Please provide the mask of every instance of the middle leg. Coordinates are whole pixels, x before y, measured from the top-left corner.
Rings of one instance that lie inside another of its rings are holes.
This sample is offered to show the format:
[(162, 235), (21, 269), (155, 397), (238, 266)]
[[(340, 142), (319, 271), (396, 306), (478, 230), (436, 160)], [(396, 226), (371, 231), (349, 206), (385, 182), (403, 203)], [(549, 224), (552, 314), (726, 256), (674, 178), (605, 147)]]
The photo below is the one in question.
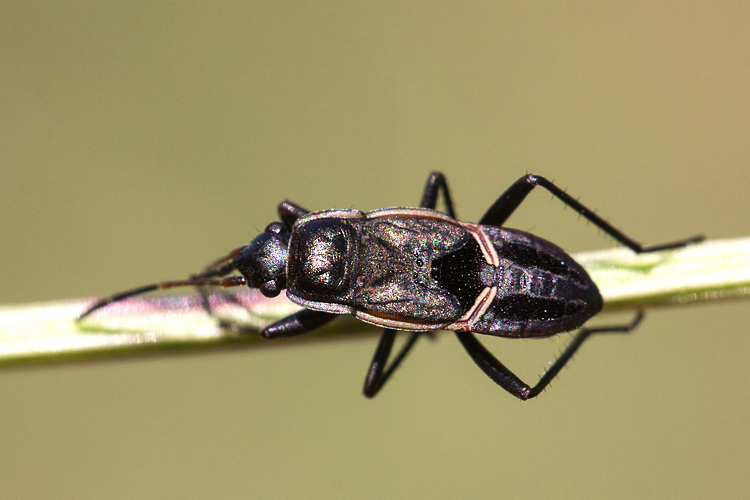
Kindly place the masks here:
[(392, 329), (385, 329), (382, 335), (368, 371), (363, 391), (364, 395), (370, 398), (374, 397), (380, 390), (405, 358), (408, 352), (418, 339), (421, 333), (417, 332), (413, 332), (398, 354), (386, 369), (386, 365), (392, 349), (397, 331)]
[(456, 217), (449, 189), (444, 175), (440, 172), (432, 172), (428, 178), (424, 189), (420, 207), (426, 208), (435, 209), (437, 205), (437, 199), (440, 192), (442, 190), (445, 200), (447, 214), (451, 217), (455, 219)]
[[(385, 329), (380, 340), (366, 377), (363, 392), (367, 397), (373, 397), (377, 394), (413, 347), (422, 334), (414, 331), (388, 367), (387, 363), (395, 340), (396, 330), (390, 329)], [(440, 191), (444, 195), (447, 213), (451, 218), (456, 218), (447, 182), (444, 175), (439, 172), (432, 172), (428, 178), (424, 189), (420, 207), (435, 209)]]

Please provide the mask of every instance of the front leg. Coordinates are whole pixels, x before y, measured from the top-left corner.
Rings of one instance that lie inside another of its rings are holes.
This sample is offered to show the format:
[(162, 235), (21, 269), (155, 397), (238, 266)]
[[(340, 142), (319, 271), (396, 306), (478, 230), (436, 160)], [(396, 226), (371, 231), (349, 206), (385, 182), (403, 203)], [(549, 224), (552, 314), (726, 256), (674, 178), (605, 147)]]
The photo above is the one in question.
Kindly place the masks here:
[[(418, 332), (413, 332), (390, 364), (388, 366), (388, 360), (393, 347), (397, 331), (387, 328), (383, 332), (366, 377), (363, 392), (367, 397), (372, 398), (379, 392), (405, 358), (422, 334)], [(444, 175), (439, 172), (432, 172), (428, 178), (424, 189), (420, 207), (435, 209), (440, 191), (444, 195), (447, 212), (449, 216), (456, 218), (448, 186)]]
[[(261, 337), (268, 339), (293, 336), (303, 334), (318, 328), (335, 319), (338, 315), (307, 309), (303, 309), (297, 312), (279, 320), (263, 329), (260, 333)], [(235, 321), (224, 319), (219, 319), (219, 323), (220, 327), (240, 334), (258, 334), (257, 329), (253, 328), (248, 325)]]
[(309, 211), (292, 202), (287, 200), (280, 203), (277, 208), (277, 211), (281, 220), (289, 231), (291, 231), (292, 227), (298, 218), (308, 214)]
[(274, 323), (263, 329), (261, 336), (268, 339), (300, 335), (320, 327), (336, 318), (339, 315), (308, 309), (303, 309)]

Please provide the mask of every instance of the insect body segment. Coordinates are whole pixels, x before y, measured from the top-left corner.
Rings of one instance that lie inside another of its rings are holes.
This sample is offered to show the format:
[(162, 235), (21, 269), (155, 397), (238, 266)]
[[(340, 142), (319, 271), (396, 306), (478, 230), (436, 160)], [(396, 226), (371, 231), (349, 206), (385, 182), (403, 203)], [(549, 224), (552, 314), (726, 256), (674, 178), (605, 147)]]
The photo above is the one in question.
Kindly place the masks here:
[[(671, 249), (699, 240), (700, 237), (645, 248), (619, 231), (544, 178), (530, 174), (519, 179), (490, 208), (478, 224), (457, 220), (445, 177), (437, 171), (429, 176), (420, 208), (393, 208), (364, 212), (353, 210), (328, 210), (312, 213), (288, 201), (279, 205), (280, 222), (272, 223), (248, 245), (237, 249), (187, 280), (162, 282), (117, 294), (93, 304), (79, 319), (111, 303), (157, 289), (179, 286), (248, 286), (259, 289), (266, 296), (276, 296), (282, 291), (304, 309), (265, 328), (260, 335), (271, 338), (302, 334), (319, 327), (341, 314), (351, 314), (363, 321), (385, 327), (365, 380), (364, 393), (371, 398), (380, 390), (425, 330), (452, 329), (473, 360), (493, 381), (521, 400), (538, 395), (592, 333), (631, 331), (640, 320), (640, 314), (628, 325), (583, 330), (534, 388), (525, 384), (481, 345), (473, 333), (519, 338), (547, 336), (578, 328), (602, 309), (602, 296), (584, 269), (558, 246), (529, 233), (501, 226), (534, 187), (540, 185), (612, 236), (637, 252)], [(388, 366), (396, 330), (412, 331), (410, 337)], [(221, 326), (243, 333), (252, 331), (243, 325), (220, 319)], [(435, 210), (439, 193), (443, 193), (448, 214)], [(213, 314), (207, 300), (203, 301), (209, 313)]]

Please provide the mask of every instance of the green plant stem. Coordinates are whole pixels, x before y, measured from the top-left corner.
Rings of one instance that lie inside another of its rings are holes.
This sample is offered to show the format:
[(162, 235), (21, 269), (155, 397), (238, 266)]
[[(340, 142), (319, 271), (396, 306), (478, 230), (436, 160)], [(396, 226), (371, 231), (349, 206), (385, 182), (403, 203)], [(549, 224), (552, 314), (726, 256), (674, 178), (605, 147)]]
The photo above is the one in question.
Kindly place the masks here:
[[(294, 343), (338, 340), (379, 333), (379, 329), (352, 320), (338, 321), (316, 333), (282, 341), (265, 341), (254, 335), (238, 335), (218, 328), (216, 321), (197, 306), (195, 294), (191, 293), (168, 297), (142, 296), (109, 307), (78, 324), (75, 319), (92, 301), (87, 299), (0, 307), (0, 365), (13, 365), (45, 361), (83, 359), (126, 353), (173, 352), (184, 348), (249, 347), (290, 345)], [(575, 257), (586, 269), (599, 288), (605, 301), (605, 310), (616, 310), (687, 304), (693, 302), (750, 297), (750, 237), (732, 240), (708, 241), (677, 250), (639, 255), (622, 248), (579, 254)], [(219, 314), (229, 314), (259, 329), (297, 309), (295, 305), (284, 298), (268, 299), (248, 290), (244, 307), (233, 307)]]

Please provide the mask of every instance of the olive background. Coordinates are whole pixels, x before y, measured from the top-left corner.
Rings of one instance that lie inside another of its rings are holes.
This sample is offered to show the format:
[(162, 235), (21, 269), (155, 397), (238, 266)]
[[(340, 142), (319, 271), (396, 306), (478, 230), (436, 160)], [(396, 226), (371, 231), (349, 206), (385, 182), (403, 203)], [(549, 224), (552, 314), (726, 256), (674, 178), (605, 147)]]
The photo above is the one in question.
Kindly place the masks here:
[[(0, 3), (0, 88), (1, 304), (11, 304), (101, 295), (162, 279), (181, 278), (252, 238), (276, 217), (275, 204), (287, 198), (313, 210), (336, 207), (367, 209), (418, 204), (426, 176), (434, 169), (446, 173), (460, 217), (476, 221), (505, 188), (527, 171), (550, 177), (641, 242), (654, 243), (702, 233), (712, 238), (748, 237), (750, 173), (750, 6), (745, 2), (376, 2), (5, 2)], [(539, 399), (521, 403), (495, 386), (474, 365), (450, 333), (419, 344), (379, 397), (368, 401), (359, 393), (377, 338), (357, 330), (349, 341), (303, 345), (283, 339), (275, 349), (225, 351), (0, 370), (0, 495), (4, 498), (742, 498), (750, 488), (750, 385), (747, 374), (750, 310), (744, 301), (651, 311), (636, 334), (592, 339)], [(615, 245), (546, 192), (534, 192), (507, 224), (549, 238), (572, 252)], [(484, 339), (489, 348), (531, 383), (572, 337), (565, 334), (546, 340)], [(601, 316), (597, 324), (628, 321), (629, 315)]]

